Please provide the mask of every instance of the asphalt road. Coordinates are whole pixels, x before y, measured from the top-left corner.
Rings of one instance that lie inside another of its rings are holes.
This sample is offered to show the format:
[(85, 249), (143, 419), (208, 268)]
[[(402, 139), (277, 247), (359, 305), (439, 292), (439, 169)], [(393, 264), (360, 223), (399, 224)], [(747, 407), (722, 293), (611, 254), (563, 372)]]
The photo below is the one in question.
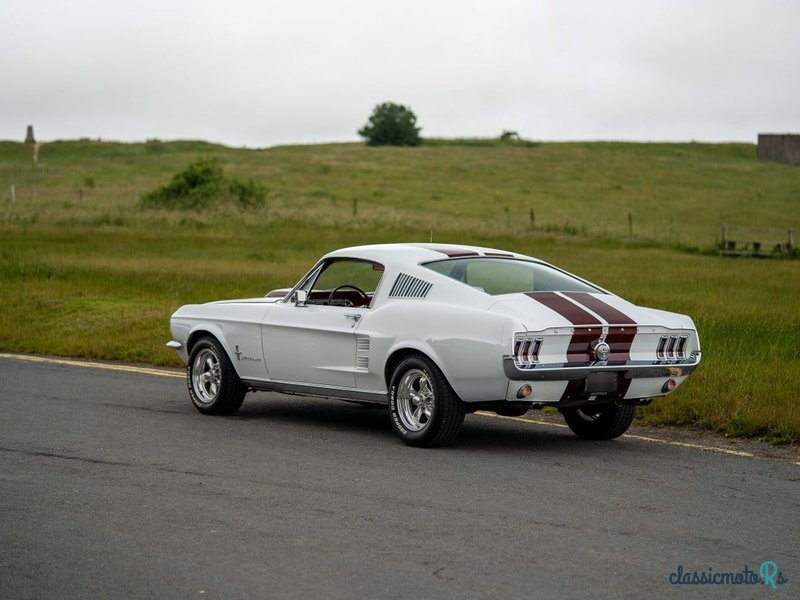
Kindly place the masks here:
[[(268, 394), (249, 395), (238, 417), (204, 417), (190, 405), (182, 379), (152, 374), (29, 362), (0, 357), (0, 596), (6, 598), (404, 598), (739, 597), (797, 597), (800, 584), (800, 465), (793, 462), (725, 455), (623, 437), (613, 442), (581, 442), (565, 429), (477, 415), (468, 416), (463, 436), (454, 447), (431, 450), (405, 447), (390, 429), (386, 412), (337, 401)], [(774, 560), (788, 582), (773, 590), (767, 585), (676, 586), (668, 579), (680, 564), (685, 570), (738, 572)]]

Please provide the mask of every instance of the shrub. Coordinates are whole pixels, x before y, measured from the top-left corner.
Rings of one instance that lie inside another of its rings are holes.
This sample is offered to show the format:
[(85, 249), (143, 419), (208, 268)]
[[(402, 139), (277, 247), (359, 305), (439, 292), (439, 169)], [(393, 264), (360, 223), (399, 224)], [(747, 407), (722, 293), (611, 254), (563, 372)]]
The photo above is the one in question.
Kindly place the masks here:
[(188, 165), (185, 169), (175, 174), (168, 184), (145, 195), (142, 199), (142, 206), (146, 208), (193, 209), (207, 207), (213, 199), (219, 203), (232, 202), (242, 208), (252, 208), (263, 204), (266, 197), (266, 189), (259, 183), (251, 179), (244, 181), (225, 177), (221, 166), (216, 160), (206, 159)]
[(366, 125), (358, 131), (359, 135), (366, 138), (368, 145), (418, 146), (421, 142), (419, 135), (420, 128), (416, 127), (416, 117), (410, 109), (402, 105), (386, 102), (375, 107)]
[(263, 205), (266, 195), (266, 190), (264, 186), (252, 179), (244, 181), (233, 179), (229, 183), (229, 190), (231, 195), (241, 208), (248, 208)]
[(207, 206), (212, 197), (219, 194), (224, 180), (223, 170), (215, 160), (202, 160), (189, 165), (183, 170), (175, 174), (168, 184), (145, 195), (142, 200), (144, 206), (149, 207), (181, 209), (201, 208)]

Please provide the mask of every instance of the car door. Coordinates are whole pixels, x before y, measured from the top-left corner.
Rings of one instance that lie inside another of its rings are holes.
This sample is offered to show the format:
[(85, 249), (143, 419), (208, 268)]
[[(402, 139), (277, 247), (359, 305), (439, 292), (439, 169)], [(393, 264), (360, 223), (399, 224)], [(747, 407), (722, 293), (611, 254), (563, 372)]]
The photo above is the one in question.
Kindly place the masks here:
[(267, 314), (262, 323), (262, 341), (270, 380), (326, 387), (355, 388), (356, 350), (356, 333), (361, 318), (367, 311), (383, 271), (382, 266), (365, 260), (338, 259), (324, 265), (297, 288), (308, 294), (306, 302), (287, 301), (278, 303)]

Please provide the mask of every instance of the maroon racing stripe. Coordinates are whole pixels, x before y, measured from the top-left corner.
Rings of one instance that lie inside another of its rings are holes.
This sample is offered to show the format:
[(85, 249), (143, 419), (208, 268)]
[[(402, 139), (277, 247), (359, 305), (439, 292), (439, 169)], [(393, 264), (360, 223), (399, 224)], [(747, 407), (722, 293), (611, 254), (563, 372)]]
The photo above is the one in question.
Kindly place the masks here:
[(634, 339), (636, 335), (636, 327), (632, 325), (624, 327), (610, 327), (607, 335), (605, 341), (610, 347), (609, 361), (626, 361), (630, 359), (630, 350)]
[(628, 378), (620, 377), (618, 380), (618, 394), (620, 399), (624, 399), (631, 384), (632, 380)]
[(526, 292), (525, 295), (535, 300), (561, 315), (568, 320), (574, 325), (601, 325), (600, 321), (589, 313), (573, 303), (554, 292)]
[(415, 244), (415, 246), (428, 250), (439, 252), (446, 255), (451, 258), (471, 256), (480, 256), (479, 253), (471, 250), (459, 247), (435, 247), (424, 244)]
[(561, 403), (568, 403), (572, 400), (581, 396), (584, 385), (584, 380), (569, 380), (560, 400)]
[(625, 314), (599, 299), (586, 292), (564, 292), (564, 295), (578, 302), (598, 315), (610, 324), (635, 324), (635, 321)]
[[(586, 397), (584, 390), (585, 380), (580, 379), (576, 380), (569, 380), (560, 398), (560, 404), (567, 404), (576, 399), (582, 399)], [(619, 376), (617, 380), (617, 393), (619, 398), (623, 399), (627, 393), (632, 381), (631, 379)]]
[(605, 340), (610, 346), (609, 361), (626, 361), (630, 359), (630, 350), (636, 334), (635, 320), (596, 297), (584, 292), (565, 292), (566, 295), (596, 313), (610, 324), (626, 325), (622, 327), (610, 327)]
[(591, 356), (591, 349), (598, 341), (602, 330), (598, 327), (593, 328), (576, 328), (569, 342), (566, 355), (567, 359), (567, 363), (573, 364), (578, 363), (586, 363), (594, 360)]

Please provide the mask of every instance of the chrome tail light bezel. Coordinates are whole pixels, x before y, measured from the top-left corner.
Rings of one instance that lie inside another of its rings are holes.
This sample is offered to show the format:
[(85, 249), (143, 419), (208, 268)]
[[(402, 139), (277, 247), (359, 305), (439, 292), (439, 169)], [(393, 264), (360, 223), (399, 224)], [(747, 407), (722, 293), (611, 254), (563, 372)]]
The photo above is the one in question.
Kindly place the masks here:
[(539, 358), (544, 339), (540, 336), (532, 336), (523, 333), (515, 335), (513, 351), (514, 362), (517, 367), (522, 369), (526, 368), (530, 368), (540, 363)]
[(657, 360), (683, 360), (687, 356), (686, 352), (689, 336), (684, 334), (679, 335), (667, 335), (661, 336), (656, 348), (656, 356)]

